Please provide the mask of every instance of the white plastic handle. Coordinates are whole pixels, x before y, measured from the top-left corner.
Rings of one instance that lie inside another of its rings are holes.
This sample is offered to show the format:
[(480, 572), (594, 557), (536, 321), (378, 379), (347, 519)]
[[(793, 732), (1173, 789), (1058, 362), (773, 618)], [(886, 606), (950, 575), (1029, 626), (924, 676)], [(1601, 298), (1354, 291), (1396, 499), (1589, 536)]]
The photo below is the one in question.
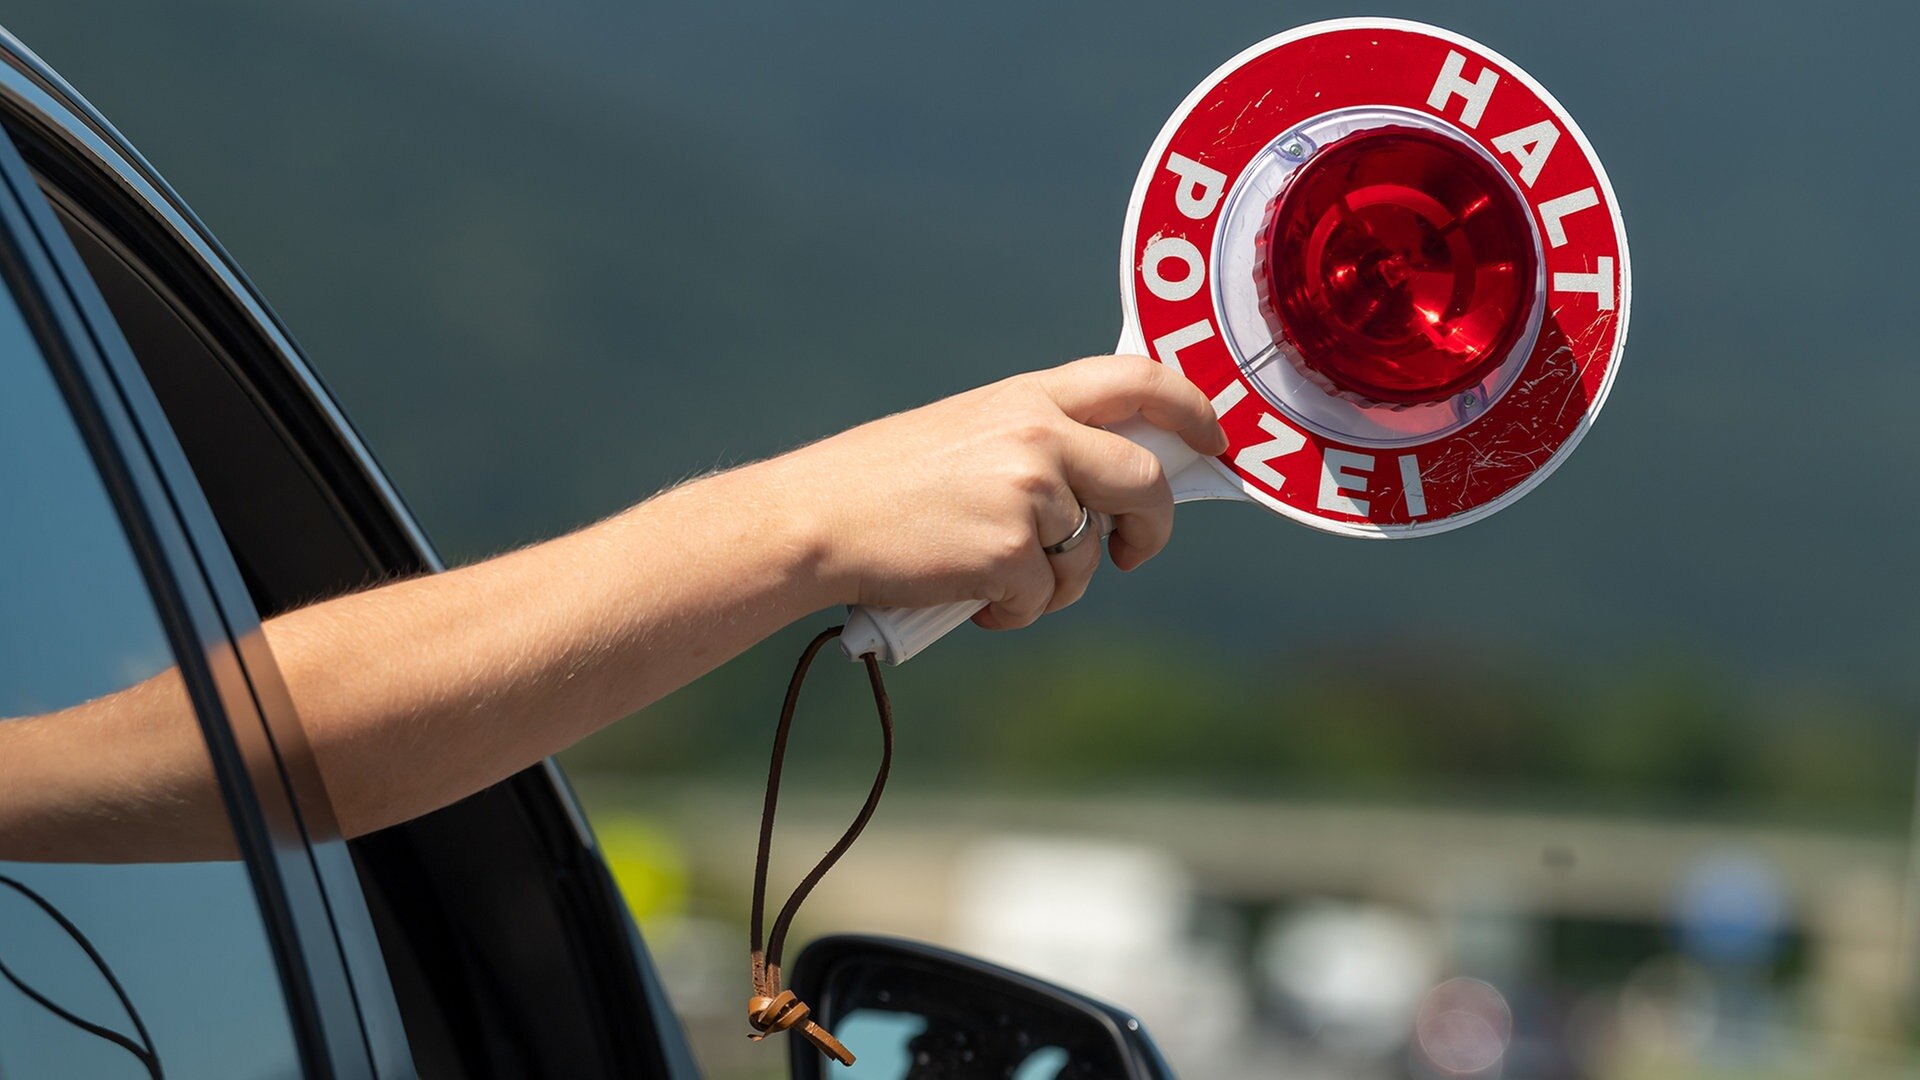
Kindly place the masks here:
[(872, 652), (883, 663), (891, 665), (902, 663), (965, 622), (987, 605), (981, 601), (963, 601), (929, 608), (917, 608), (853, 606), (839, 641), (842, 649), (851, 660)]
[[(967, 621), (987, 604), (977, 601), (967, 601), (927, 608), (853, 606), (839, 641), (843, 651), (852, 660), (871, 653), (880, 661), (893, 666), (904, 662)], [(1159, 458), (1173, 488), (1176, 503), (1199, 498), (1237, 497), (1239, 492), (1223, 488), (1213, 470), (1174, 433), (1165, 431), (1137, 418), (1115, 426), (1111, 430), (1145, 447)]]

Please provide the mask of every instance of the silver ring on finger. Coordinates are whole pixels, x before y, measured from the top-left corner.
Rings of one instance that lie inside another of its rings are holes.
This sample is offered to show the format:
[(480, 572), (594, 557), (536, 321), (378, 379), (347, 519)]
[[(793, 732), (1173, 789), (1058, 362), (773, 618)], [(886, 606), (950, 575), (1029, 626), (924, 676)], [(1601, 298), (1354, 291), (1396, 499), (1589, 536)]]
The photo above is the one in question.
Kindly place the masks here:
[(1081, 518), (1077, 526), (1069, 536), (1059, 542), (1043, 546), (1043, 551), (1050, 556), (1066, 554), (1081, 545), (1093, 531), (1091, 511), (1083, 505), (1081, 509)]

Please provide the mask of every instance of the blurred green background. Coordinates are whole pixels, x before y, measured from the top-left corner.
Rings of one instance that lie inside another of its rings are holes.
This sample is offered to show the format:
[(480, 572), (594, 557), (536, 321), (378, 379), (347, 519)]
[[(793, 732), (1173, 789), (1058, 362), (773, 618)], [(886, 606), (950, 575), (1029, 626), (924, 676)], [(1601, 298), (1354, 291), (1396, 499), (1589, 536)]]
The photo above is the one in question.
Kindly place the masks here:
[[(1551, 484), (1486, 524), (1411, 544), (1360, 544), (1304, 531), (1241, 506), (1184, 508), (1175, 545), (1137, 575), (1106, 575), (1079, 606), (1017, 636), (963, 632), (891, 678), (900, 714), (900, 843), (915, 846), (914, 801), (976, 815), (986, 833), (1066, 832), (1076, 804), (1249, 819), (1299, 806), (1461, 813), (1484, 849), (1577, 874), (1589, 853), (1499, 838), (1510, 823), (1550, 816), (1544, 837), (1633, 822), (1682, 854), (1646, 895), (1685, 896), (1689, 873), (1729, 850), (1760, 860), (1791, 907), (1754, 969), (1736, 980), (1685, 943), (1683, 900), (1627, 900), (1598, 912), (1530, 897), (1502, 918), (1542, 929), (1508, 991), (1540, 1053), (1508, 1057), (1505, 1075), (1762, 1075), (1729, 1047), (1745, 1029), (1777, 1033), (1781, 1076), (1901, 1070), (1914, 993), (1908, 939), (1920, 608), (1916, 603), (1911, 274), (1920, 221), (1911, 208), (1914, 8), (1902, 5), (1485, 2), (1368, 5), (1465, 32), (1524, 65), (1571, 110), (1606, 163), (1629, 222), (1638, 299), (1624, 368), (1602, 423)], [(1291, 25), (1361, 11), (1336, 3), (816, 5), (194, 0), (167, 5), (22, 0), (3, 19), (126, 132), (199, 211), (285, 317), (451, 561), (472, 559), (594, 520), (687, 475), (745, 460), (996, 377), (1110, 348), (1117, 330), (1116, 243), (1138, 157), (1190, 85), (1245, 45)], [(774, 710), (803, 625), (567, 755), (671, 965), (676, 928), (737, 923), (750, 819), (708, 808), (757, 781)], [(1156, 847), (1188, 884), (1180, 939), (1247, 955), (1305, 903), (1440, 910), (1359, 878), (1224, 880), (1174, 834)], [(1646, 967), (1679, 956), (1717, 987), (1711, 1036), (1665, 1056), (1575, 1052), (1581, 996), (1601, 986), (1616, 1021), (1649, 984), (1669, 1016), (1695, 984)], [(820, 676), (796, 748), (799, 781), (853, 799), (873, 741), (857, 679)], [(1898, 967), (1879, 985), (1820, 959), (1822, 889), (1865, 866), (1894, 892), (1862, 950)], [(1363, 1068), (1308, 1018), (1230, 1036)], [(1280, 870), (1301, 854), (1278, 842), (1221, 857)], [(1828, 1014), (1849, 992), (1885, 1008), (1851, 1029)], [(1188, 1051), (1191, 1074), (1248, 1075), (1246, 1061)], [(1473, 950), (1447, 945), (1439, 970), (1476, 972)], [(828, 901), (821, 925), (872, 916)], [(1800, 859), (1780, 839), (1839, 845)], [(1394, 1049), (1388, 1071), (1428, 1067)], [(713, 1035), (717, 1072), (738, 1054)]]

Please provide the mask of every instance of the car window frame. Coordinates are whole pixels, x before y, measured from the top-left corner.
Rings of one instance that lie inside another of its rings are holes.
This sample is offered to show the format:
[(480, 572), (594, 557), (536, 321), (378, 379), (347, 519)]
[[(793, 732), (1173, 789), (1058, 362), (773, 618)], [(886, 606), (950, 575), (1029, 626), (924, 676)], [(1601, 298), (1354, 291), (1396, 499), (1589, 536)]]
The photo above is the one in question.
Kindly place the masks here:
[[(385, 575), (439, 572), (445, 565), (368, 448), (282, 324), (227, 252), (150, 164), (71, 86), (9, 33), (0, 28), (0, 121), (32, 152), (36, 141), (52, 147), (60, 162), (112, 187), (124, 201), (152, 219), (170, 262), (190, 263), (193, 276), (205, 278), (241, 336), (261, 341), (267, 355), (239, 357), (245, 377), (296, 451), (304, 455)], [(626, 1069), (675, 1078), (699, 1075), (683, 1029), (571, 787), (556, 762), (548, 759), (496, 785), (534, 832), (563, 917), (569, 921), (585, 990), (596, 1001)], [(316, 773), (303, 758), (304, 737), (259, 628), (257, 610), (151, 391), (143, 395), (144, 422), (158, 425), (169, 454), (165, 470), (192, 490), (193, 526), (215, 540), (214, 558), (202, 567), (221, 603), (238, 613), (233, 660), (254, 691), (252, 705), (293, 795), (293, 822), (307, 809), (305, 841), (346, 962), (349, 990), (358, 990), (362, 1021), (380, 1076), (413, 1075), (413, 1065), (381, 950), (349, 849), (328, 818)], [(144, 388), (140, 367), (121, 342), (109, 365)], [(113, 321), (87, 279), (96, 318)], [(45, 154), (30, 153), (41, 170)]]
[(305, 829), (254, 691), (241, 642), (261, 635), (250, 604), (212, 569), (231, 560), (165, 423), (101, 297), (11, 139), (0, 139), (0, 280), (12, 289), (123, 525), (205, 737), (221, 793), (258, 902), (279, 973), (304, 1073), (313, 1077), (374, 1076), (370, 1050), (328, 908), (305, 838)]

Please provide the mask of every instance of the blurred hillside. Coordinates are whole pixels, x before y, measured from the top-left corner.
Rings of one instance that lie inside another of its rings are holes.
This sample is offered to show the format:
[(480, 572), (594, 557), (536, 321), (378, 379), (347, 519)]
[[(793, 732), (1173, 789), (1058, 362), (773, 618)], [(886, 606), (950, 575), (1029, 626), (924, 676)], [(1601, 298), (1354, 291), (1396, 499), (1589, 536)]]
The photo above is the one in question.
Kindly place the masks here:
[[(690, 473), (752, 457), (994, 377), (1110, 347), (1117, 326), (1114, 246), (1137, 158), (1188, 86), (1250, 41), (1350, 5), (658, 5), (204, 0), (161, 6), (61, 0), (13, 5), (4, 20), (118, 123), (201, 212), (284, 315), (451, 558), (473, 557), (593, 519)], [(1137, 576), (1102, 580), (1084, 605), (1017, 639), (970, 634), (901, 674), (897, 693), (945, 763), (1048, 783), (1134, 770), (1253, 787), (1281, 780), (1557, 790), (1766, 793), (1812, 810), (1898, 812), (1909, 776), (1898, 718), (1920, 698), (1920, 621), (1907, 564), (1920, 506), (1908, 493), (1920, 368), (1906, 361), (1909, 300), (1888, 255), (1920, 247), (1920, 217), (1902, 210), (1917, 151), (1902, 131), (1914, 98), (1886, 90), (1920, 19), (1904, 5), (1822, 7), (1775, 4), (1546, 6), (1511, 1), (1374, 7), (1452, 26), (1525, 64), (1564, 100), (1603, 156), (1628, 214), (1639, 297), (1623, 379), (1596, 434), (1541, 492), (1484, 525), (1413, 544), (1362, 544), (1316, 535), (1235, 506), (1185, 509), (1175, 547)], [(758, 766), (737, 738), (763, 732), (796, 637), (789, 634), (586, 751), (591, 760), (654, 768)]]

